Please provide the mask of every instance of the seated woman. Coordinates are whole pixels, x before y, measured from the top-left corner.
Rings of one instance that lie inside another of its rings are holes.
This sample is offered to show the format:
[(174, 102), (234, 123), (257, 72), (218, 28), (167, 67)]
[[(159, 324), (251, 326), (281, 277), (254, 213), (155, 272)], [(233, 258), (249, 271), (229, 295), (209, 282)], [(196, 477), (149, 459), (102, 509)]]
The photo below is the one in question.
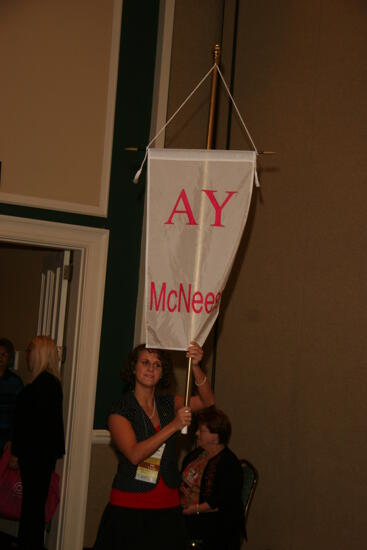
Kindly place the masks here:
[(207, 550), (239, 550), (245, 533), (244, 514), (244, 508), (241, 498), (243, 475), (239, 460), (227, 446), (231, 433), (231, 425), (227, 416), (213, 406), (200, 412), (197, 416), (198, 428), (196, 434), (198, 447), (184, 459), (182, 470), (182, 481), (180, 486), (181, 502), (191, 540), (202, 540), (200, 548)]

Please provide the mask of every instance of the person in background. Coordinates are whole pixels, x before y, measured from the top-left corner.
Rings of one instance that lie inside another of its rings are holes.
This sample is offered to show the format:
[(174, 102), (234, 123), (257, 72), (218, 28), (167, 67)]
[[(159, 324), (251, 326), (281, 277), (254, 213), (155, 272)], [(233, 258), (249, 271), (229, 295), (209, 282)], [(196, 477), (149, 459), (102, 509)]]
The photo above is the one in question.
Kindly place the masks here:
[(10, 444), (11, 434), (16, 401), (17, 396), (23, 387), (23, 383), (20, 377), (13, 371), (15, 352), (12, 342), (8, 339), (4, 338), (0, 338), (0, 455)]
[(184, 400), (181, 396), (159, 393), (160, 388), (169, 388), (172, 371), (171, 355), (167, 352), (159, 349), (147, 349), (144, 344), (137, 346), (130, 354), (123, 375), (129, 387), (118, 405), (113, 408), (108, 420), (108, 424), (119, 461), (117, 474), (114, 479), (109, 502), (102, 517), (94, 548), (96, 550), (186, 550), (187, 539), (178, 490), (180, 479), (176, 454), (176, 438), (182, 428), (189, 425), (191, 421), (191, 411), (197, 411), (215, 403), (207, 378), (199, 366), (204, 351), (194, 341), (188, 348), (187, 357), (191, 358), (194, 381), (198, 390), (198, 395), (191, 397), (189, 407), (184, 406)]
[(238, 458), (227, 446), (231, 433), (231, 425), (227, 415), (213, 406), (197, 414), (197, 422), (198, 428), (196, 434), (198, 447), (186, 456), (182, 465), (182, 481), (180, 486), (181, 502), (191, 540), (201, 541), (199, 548), (205, 550), (239, 550), (245, 533), (244, 508), (241, 498), (243, 479), (242, 469)]
[(18, 537), (18, 542), (20, 550), (40, 550), (44, 548), (45, 506), (52, 473), (55, 467), (56, 460), (64, 455), (65, 449), (62, 404), (63, 398), (58, 366), (59, 362), (56, 343), (49, 336), (37, 336), (31, 340), (27, 350), (27, 366), (30, 372), (30, 383), (23, 388), (18, 397), (15, 412), (12, 442), (12, 453), (18, 458), (23, 490), (22, 506)]

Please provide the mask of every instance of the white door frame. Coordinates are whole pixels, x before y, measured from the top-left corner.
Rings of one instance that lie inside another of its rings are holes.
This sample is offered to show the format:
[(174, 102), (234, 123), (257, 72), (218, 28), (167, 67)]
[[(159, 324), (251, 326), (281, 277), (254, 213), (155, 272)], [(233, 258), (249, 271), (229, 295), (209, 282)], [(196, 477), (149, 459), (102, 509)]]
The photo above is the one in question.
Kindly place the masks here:
[(75, 328), (76, 335), (73, 353), (73, 383), (71, 389), (70, 407), (66, 429), (66, 454), (63, 467), (61, 497), (58, 519), (58, 528), (56, 550), (78, 550), (83, 548), (84, 530), (88, 487), (98, 365), (108, 246), (109, 230), (0, 215), (0, 241), (18, 244), (76, 250), (81, 251), (81, 263), (77, 322)]

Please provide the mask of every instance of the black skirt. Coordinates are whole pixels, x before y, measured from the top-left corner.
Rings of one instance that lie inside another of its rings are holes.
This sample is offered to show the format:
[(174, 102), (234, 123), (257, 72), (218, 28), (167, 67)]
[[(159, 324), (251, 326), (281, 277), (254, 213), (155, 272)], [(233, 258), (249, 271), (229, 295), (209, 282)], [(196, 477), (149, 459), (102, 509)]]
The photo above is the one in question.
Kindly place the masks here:
[(188, 535), (192, 541), (196, 541), (195, 545), (191, 545), (192, 548), (198, 548), (198, 550), (240, 550), (242, 541), (240, 529), (236, 524), (231, 517), (225, 517), (221, 514), (217, 512), (196, 514), (185, 516), (186, 524)]
[(187, 550), (188, 539), (181, 507), (155, 510), (127, 508), (108, 504), (102, 516), (95, 544), (94, 550)]

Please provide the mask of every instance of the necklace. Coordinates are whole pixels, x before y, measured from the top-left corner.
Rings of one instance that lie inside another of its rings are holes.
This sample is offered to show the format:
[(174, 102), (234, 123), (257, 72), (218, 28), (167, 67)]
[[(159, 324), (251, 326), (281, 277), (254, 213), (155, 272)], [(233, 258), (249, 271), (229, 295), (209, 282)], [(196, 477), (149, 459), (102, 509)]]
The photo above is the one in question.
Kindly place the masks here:
[[(150, 415), (146, 413), (149, 419), (152, 419), (154, 415), (156, 410), (156, 406), (155, 399), (153, 401), (153, 405), (152, 414)], [(133, 391), (135, 398), (142, 409), (144, 410), (142, 406), (138, 400), (135, 394), (135, 391)]]
[(151, 416), (147, 415), (149, 419), (152, 419), (155, 413), (156, 407), (155, 400), (154, 398), (153, 406), (153, 410)]

